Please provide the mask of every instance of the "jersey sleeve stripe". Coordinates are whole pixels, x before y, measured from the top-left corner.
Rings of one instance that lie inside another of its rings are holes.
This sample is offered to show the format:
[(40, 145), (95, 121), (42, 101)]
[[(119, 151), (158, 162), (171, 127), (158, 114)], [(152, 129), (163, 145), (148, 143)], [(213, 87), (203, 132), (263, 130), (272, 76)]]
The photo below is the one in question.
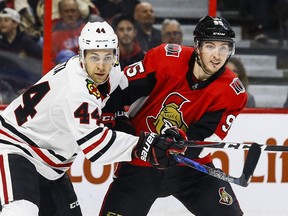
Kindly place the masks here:
[(108, 129), (106, 129), (100, 139), (90, 145), (83, 150), (84, 154), (87, 154), (94, 149), (100, 145), (106, 137), (108, 132)]
[(90, 161), (94, 162), (95, 161), (99, 159), (104, 153), (105, 155), (105, 151), (106, 153), (107, 151), (111, 146), (114, 142), (116, 138), (116, 132), (114, 131), (112, 131), (112, 136), (109, 141), (105, 146), (105, 147), (100, 150), (100, 151), (90, 158)]
[(102, 132), (104, 128), (99, 127), (97, 128), (87, 135), (79, 140), (77, 142), (79, 146), (83, 144), (100, 133)]

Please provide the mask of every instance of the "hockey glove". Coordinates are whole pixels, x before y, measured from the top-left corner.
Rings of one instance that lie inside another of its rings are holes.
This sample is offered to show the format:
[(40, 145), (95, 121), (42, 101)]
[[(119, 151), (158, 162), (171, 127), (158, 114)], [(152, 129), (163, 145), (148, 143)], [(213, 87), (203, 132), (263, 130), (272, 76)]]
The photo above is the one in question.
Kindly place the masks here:
[[(166, 135), (177, 142), (188, 140), (186, 133), (182, 130), (175, 127), (168, 128), (165, 132)], [(203, 149), (204, 148), (188, 148), (185, 152), (185, 156), (191, 159), (199, 158), (198, 157), (199, 155)]]
[(150, 162), (152, 165), (158, 168), (166, 168), (171, 167), (176, 165), (177, 163), (174, 159), (171, 153), (182, 154), (185, 152), (186, 148), (176, 143), (171, 134), (166, 133), (162, 135), (158, 135), (154, 133), (141, 132), (139, 140), (134, 150), (134, 156), (144, 161)]

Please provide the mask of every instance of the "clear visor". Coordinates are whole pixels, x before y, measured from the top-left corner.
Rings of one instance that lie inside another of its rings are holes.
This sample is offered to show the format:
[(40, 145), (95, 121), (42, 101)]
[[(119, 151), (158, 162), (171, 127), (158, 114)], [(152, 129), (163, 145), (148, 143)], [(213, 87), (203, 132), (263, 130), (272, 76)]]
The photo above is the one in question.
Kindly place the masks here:
[(115, 61), (115, 57), (114, 52), (109, 53), (105, 52), (100, 53), (96, 51), (94, 52), (88, 52), (84, 54), (84, 61), (87, 63), (91, 63), (98, 64), (102, 63), (103, 64), (113, 64)]
[(218, 53), (220, 55), (232, 55), (233, 53), (233, 47), (230, 46), (229, 43), (224, 43), (220, 45), (215, 45), (217, 44), (207, 42), (203, 42), (200, 48), (202, 53), (212, 54), (213, 53)]

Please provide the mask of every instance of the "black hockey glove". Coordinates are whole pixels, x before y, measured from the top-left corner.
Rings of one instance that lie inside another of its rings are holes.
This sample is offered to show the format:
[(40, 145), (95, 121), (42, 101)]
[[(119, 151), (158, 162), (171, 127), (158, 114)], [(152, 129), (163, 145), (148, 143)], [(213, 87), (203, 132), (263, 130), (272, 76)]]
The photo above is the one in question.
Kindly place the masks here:
[(171, 153), (182, 154), (185, 152), (186, 148), (176, 143), (174, 138), (175, 132), (168, 132), (167, 129), (164, 135), (158, 135), (154, 133), (141, 132), (140, 137), (138, 143), (135, 148), (134, 152), (134, 156), (144, 161), (150, 162), (154, 166), (162, 169), (171, 167), (176, 165), (178, 163), (174, 159)]
[(127, 114), (124, 110), (123, 111), (119, 111), (115, 113), (115, 127), (114, 125), (113, 130), (120, 131), (130, 134), (135, 135), (135, 129), (131, 123)]
[[(170, 137), (170, 138), (175, 140), (177, 142), (188, 140), (186, 133), (182, 130), (175, 127), (171, 127), (165, 131), (166, 136)], [(191, 159), (199, 158), (198, 157), (199, 155), (203, 149), (204, 148), (188, 148), (185, 152), (185, 156)]]

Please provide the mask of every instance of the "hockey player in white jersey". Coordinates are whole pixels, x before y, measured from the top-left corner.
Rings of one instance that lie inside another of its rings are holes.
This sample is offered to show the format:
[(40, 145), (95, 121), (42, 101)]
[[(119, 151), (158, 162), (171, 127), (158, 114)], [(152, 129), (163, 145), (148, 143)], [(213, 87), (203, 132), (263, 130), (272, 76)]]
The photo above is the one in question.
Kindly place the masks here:
[[(123, 88), (129, 83), (117, 64), (118, 54), (118, 39), (110, 25), (105, 22), (89, 23), (84, 26), (79, 39), (79, 56), (73, 57), (68, 61), (58, 65), (44, 76), (34, 85), (11, 103), (0, 116), (0, 194), (2, 211), (0, 215), (5, 216), (11, 215), (15, 216), (58, 215), (64, 216), (81, 215), (81, 211), (77, 203), (77, 199), (71, 183), (65, 172), (71, 166), (79, 151), (83, 151), (87, 159), (104, 164), (108, 164), (121, 161), (130, 161), (134, 156), (149, 162), (153, 165), (165, 167), (177, 163), (165, 155), (172, 150), (181, 153), (186, 149), (177, 145), (165, 135), (158, 135), (151, 133), (143, 133), (138, 137), (121, 132), (110, 130), (98, 121), (105, 103), (109, 100), (109, 95), (117, 88)], [(55, 202), (54, 197), (58, 197), (59, 202)], [(55, 195), (51, 192), (56, 190)]]

